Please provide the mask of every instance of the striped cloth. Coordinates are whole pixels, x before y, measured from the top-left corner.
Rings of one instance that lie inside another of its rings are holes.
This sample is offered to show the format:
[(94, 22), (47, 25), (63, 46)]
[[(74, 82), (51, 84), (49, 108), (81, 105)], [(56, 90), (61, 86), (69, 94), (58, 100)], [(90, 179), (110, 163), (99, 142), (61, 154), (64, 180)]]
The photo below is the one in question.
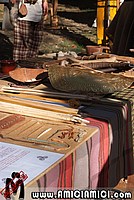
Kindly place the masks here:
[[(108, 171), (109, 175), (108, 180), (108, 187), (112, 187), (116, 185), (116, 184), (121, 178), (131, 174), (134, 173), (133, 151), (132, 138), (132, 129), (130, 110), (130, 105), (123, 101), (115, 101), (105, 102), (101, 102), (101, 104), (97, 103), (93, 103), (90, 107), (85, 107), (82, 112), (85, 112), (92, 117), (98, 118), (100, 122), (102, 119), (107, 121), (109, 125), (109, 160), (108, 164), (109, 166)], [(102, 187), (102, 184), (99, 184), (100, 187)], [(103, 149), (105, 153), (105, 149), (103, 148)], [(103, 175), (102, 171), (101, 172)]]
[(134, 89), (132, 88), (128, 88), (120, 92), (116, 92), (110, 96), (111, 98), (120, 100), (126, 102), (127, 102), (128, 106), (128, 114), (130, 115), (129, 118), (129, 126), (128, 128), (132, 127), (132, 131), (133, 145), (133, 158), (134, 156)]
[[(115, 101), (115, 95), (109, 97), (110, 98), (99, 101), (94, 102), (89, 106), (83, 106), (80, 111), (86, 119), (90, 121), (88, 127), (97, 127), (98, 129), (97, 133), (91, 137), (88, 141), (84, 143), (74, 152), (50, 171), (44, 176), (40, 178), (37, 182), (37, 186), (39, 190), (48, 191), (55, 191), (58, 189), (91, 189), (115, 187), (117, 185), (121, 178), (125, 177), (134, 173), (133, 151), (132, 144), (132, 127), (131, 112), (132, 106), (128, 100), (116, 99)], [(117, 93), (116, 96), (117, 99)]]
[(14, 43), (13, 58), (15, 61), (20, 60), (24, 60), (28, 58), (35, 57), (37, 56), (39, 47), (41, 43), (43, 36), (43, 22), (29, 22), (31, 21), (18, 20), (14, 27)]

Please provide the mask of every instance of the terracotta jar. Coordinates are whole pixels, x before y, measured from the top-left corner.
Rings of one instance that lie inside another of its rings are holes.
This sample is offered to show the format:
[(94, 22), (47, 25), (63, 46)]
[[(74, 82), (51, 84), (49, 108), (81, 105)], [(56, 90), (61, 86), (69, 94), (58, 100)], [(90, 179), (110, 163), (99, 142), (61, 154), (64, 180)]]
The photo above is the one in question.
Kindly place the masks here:
[(9, 72), (15, 69), (16, 67), (16, 62), (13, 60), (2, 60), (0, 61), (1, 65), (1, 72), (6, 75), (9, 75)]
[(111, 49), (109, 47), (105, 46), (97, 46), (87, 45), (86, 48), (87, 55), (98, 54), (100, 54), (104, 52), (104, 50), (110, 51), (109, 50)]

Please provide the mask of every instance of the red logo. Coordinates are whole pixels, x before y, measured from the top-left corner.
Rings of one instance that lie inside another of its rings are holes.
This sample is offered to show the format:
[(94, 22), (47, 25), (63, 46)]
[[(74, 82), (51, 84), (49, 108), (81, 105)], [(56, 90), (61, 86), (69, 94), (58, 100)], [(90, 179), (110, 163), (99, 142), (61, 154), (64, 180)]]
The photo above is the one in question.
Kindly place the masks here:
[(22, 171), (18, 172), (13, 172), (11, 176), (13, 178), (6, 178), (6, 184), (5, 188), (4, 188), (0, 191), (0, 195), (1, 193), (6, 199), (9, 198), (10, 198), (11, 194), (16, 194), (19, 187), (20, 187), (20, 189), (19, 200), (20, 198), (24, 199), (24, 181), (28, 178), (27, 174), (26, 174)]

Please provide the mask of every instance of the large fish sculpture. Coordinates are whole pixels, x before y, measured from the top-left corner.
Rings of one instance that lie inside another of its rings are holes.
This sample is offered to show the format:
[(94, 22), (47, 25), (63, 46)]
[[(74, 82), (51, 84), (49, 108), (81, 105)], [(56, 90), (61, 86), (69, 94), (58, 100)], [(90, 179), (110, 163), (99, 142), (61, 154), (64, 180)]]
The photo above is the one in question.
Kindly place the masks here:
[(50, 82), (53, 87), (54, 88), (61, 91), (69, 92), (77, 94), (86, 94), (90, 93), (105, 94), (112, 93), (116, 91), (120, 91), (132, 85), (133, 81), (133, 79), (128, 78), (123, 76), (123, 75), (107, 73), (101, 72), (90, 68), (86, 69), (74, 66), (65, 66), (65, 67), (58, 65), (52, 65), (54, 66), (49, 66), (48, 71), (48, 75)]

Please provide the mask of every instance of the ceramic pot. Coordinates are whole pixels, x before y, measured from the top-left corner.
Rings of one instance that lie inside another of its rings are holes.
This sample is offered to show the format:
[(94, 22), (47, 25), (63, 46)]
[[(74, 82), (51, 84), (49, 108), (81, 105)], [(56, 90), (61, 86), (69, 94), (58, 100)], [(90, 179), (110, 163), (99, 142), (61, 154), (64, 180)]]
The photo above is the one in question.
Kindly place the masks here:
[(16, 67), (16, 62), (13, 60), (2, 60), (0, 61), (1, 67), (1, 72), (6, 75), (9, 75), (9, 72), (15, 69)]
[(87, 45), (86, 48), (87, 55), (100, 54), (101, 54), (105, 51), (103, 50), (108, 50), (109, 52), (110, 48), (109, 47), (103, 46), (97, 46)]

